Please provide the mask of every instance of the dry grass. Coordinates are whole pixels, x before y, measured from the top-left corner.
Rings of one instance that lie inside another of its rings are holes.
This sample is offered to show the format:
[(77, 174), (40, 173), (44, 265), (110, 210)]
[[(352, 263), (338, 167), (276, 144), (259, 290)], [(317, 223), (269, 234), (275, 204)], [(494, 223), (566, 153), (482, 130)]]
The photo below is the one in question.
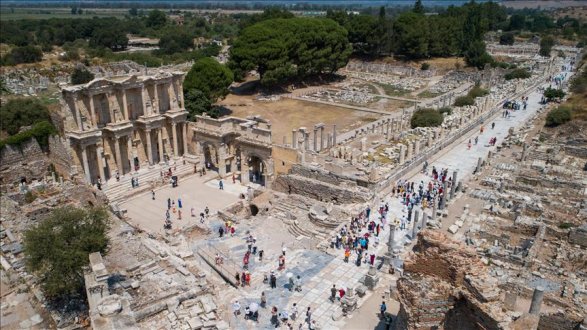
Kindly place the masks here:
[(377, 120), (381, 116), (376, 114), (329, 105), (305, 101), (289, 99), (282, 99), (278, 101), (256, 101), (253, 96), (241, 96), (232, 94), (219, 103), (232, 111), (226, 115), (244, 118), (248, 116), (259, 115), (263, 118), (270, 121), (272, 125), (273, 141), (278, 143), (282, 143), (284, 135), (290, 142), (292, 129), (296, 129), (300, 127), (307, 127), (311, 132), (314, 125), (318, 123), (324, 123), (327, 125), (326, 132), (331, 132), (333, 123), (337, 125), (337, 132), (344, 132), (359, 127), (364, 124)]

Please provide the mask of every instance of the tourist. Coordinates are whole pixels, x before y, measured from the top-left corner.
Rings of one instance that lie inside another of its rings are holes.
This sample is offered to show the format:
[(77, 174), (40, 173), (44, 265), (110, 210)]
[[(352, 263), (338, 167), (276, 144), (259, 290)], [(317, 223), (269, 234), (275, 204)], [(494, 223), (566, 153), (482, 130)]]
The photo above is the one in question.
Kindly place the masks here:
[(169, 197), (167, 201), (168, 207), (169, 210), (171, 207), (171, 200)]
[(270, 281), (270, 287), (273, 289), (277, 287), (276, 282), (276, 276), (274, 272), (272, 271), (271, 270)]
[(182, 202), (181, 198), (178, 198), (178, 206), (181, 210), (182, 206)]
[(495, 125), (495, 122), (493, 122), (491, 126), (491, 129), (494, 129)]
[(317, 330), (318, 328), (318, 326), (315, 320), (312, 320), (311, 323), (308, 324), (308, 329), (311, 330)]
[(115, 176), (117, 182), (121, 181), (120, 180), (120, 175), (118, 171), (116, 171)]
[(205, 211), (206, 218), (210, 217), (209, 216), (209, 209), (206, 205), (204, 212)]
[(234, 236), (236, 228), (235, 230), (235, 226), (231, 226), (230, 230), (231, 236), (232, 237)]
[(286, 310), (284, 310), (278, 313), (278, 317), (281, 322), (286, 323), (289, 319), (289, 315)]
[(219, 188), (220, 190), (224, 190), (223, 181), (221, 180), (219, 180)]
[(275, 328), (278, 328), (279, 326), (278, 310), (276, 306), (273, 306), (271, 311), (271, 315), (272, 315), (270, 320), (271, 324), (275, 326)]
[(263, 258), (264, 250), (260, 250), (259, 253), (259, 261), (262, 262)]
[(342, 299), (344, 296), (346, 292), (345, 292), (344, 288), (341, 287), (339, 290), (339, 300), (343, 300)]
[(372, 267), (374, 264), (375, 259), (375, 255), (373, 252), (370, 256), (370, 263)]
[(98, 190), (102, 190), (102, 186), (101, 179), (98, 175), (97, 180), (97, 188)]
[(221, 226), (218, 231), (219, 231), (219, 237), (222, 238), (224, 233), (224, 228)]
[(478, 143), (478, 136), (476, 136), (474, 140), (474, 144), (477, 145)]
[(267, 303), (267, 299), (265, 294), (264, 291), (261, 293), (260, 306), (263, 308), (265, 308)]
[(288, 288), (290, 292), (293, 291), (294, 287), (294, 276), (290, 276), (292, 277), (289, 277), (289, 286)]
[(279, 255), (278, 262), (278, 270), (283, 270), (285, 267), (285, 258), (282, 254), (280, 257)]
[(306, 322), (309, 324), (311, 322), (311, 318), (312, 314), (311, 307), (308, 307), (306, 313)]
[(244, 256), (243, 259), (243, 267), (244, 269), (248, 269), (249, 259), (250, 253), (251, 252), (247, 251)]
[(244, 270), (241, 275), (241, 286), (244, 287), (246, 283), (246, 274)]
[(235, 301), (232, 306), (234, 316), (237, 318), (240, 313), (240, 311), (241, 307), (239, 302), (237, 301)]
[(297, 277), (295, 283), (295, 289), (297, 292), (301, 292), (302, 290), (301, 283), (301, 279), (300, 275), (297, 275)]
[(246, 271), (245, 274), (245, 284), (248, 286), (250, 286), (251, 276), (250, 272)]
[(350, 250), (348, 247), (345, 249), (344, 256), (344, 262), (347, 263), (348, 263), (348, 262), (350, 255)]
[(182, 220), (182, 215), (181, 210), (178, 210), (178, 220)]
[(191, 207), (190, 211), (191, 217), (195, 217), (196, 216), (195, 213), (195, 208), (193, 207)]
[(337, 291), (336, 286), (334, 283), (331, 289), (331, 293), (330, 298), (331, 302), (334, 302), (336, 298)]
[(381, 318), (385, 318), (385, 314), (387, 307), (384, 301), (383, 301), (381, 305), (380, 304), (380, 308)]
[(292, 311), (290, 317), (292, 320), (296, 320), (298, 315), (298, 308), (296, 303), (293, 303)]
[(470, 150), (471, 148), (471, 139), (469, 139), (467, 146), (467, 150)]
[(232, 177), (232, 181), (234, 185), (236, 181), (236, 176), (234, 172), (233, 174)]
[(237, 285), (237, 287), (240, 283), (240, 273), (237, 271), (235, 275), (235, 281)]
[(155, 194), (154, 190), (151, 190), (152, 198), (152, 200), (155, 200)]

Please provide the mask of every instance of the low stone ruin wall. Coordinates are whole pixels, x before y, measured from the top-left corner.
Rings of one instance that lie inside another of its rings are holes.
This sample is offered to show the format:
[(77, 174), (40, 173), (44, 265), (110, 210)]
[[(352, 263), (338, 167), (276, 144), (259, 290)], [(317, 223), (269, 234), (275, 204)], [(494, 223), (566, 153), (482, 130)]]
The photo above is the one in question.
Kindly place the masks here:
[(281, 192), (291, 194), (296, 194), (304, 196), (324, 202), (331, 202), (335, 204), (364, 203), (372, 200), (373, 194), (367, 189), (356, 186), (354, 188), (344, 185), (337, 185), (314, 179), (292, 174), (281, 175), (276, 178), (272, 185), (272, 189)]

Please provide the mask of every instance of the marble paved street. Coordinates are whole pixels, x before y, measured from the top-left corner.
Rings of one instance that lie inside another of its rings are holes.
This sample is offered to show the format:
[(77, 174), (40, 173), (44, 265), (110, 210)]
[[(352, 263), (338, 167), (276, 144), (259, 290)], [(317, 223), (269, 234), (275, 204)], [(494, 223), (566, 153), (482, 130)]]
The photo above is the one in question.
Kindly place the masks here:
[[(270, 329), (275, 327), (269, 324), (271, 306), (277, 306), (280, 311), (285, 309), (290, 313), (294, 302), (298, 305), (299, 317), (293, 323), (295, 329), (300, 324), (304, 324), (306, 307), (311, 307), (313, 314), (312, 319), (317, 321), (321, 329), (341, 329), (345, 321), (344, 317), (338, 321), (333, 320), (332, 315), (341, 308), (339, 302), (332, 303), (329, 299), (331, 286), (335, 284), (337, 288), (355, 288), (368, 271), (368, 265), (363, 264), (359, 267), (355, 265), (356, 254), (352, 254), (348, 263), (343, 262), (343, 250), (330, 250), (328, 254), (312, 250), (302, 249), (293, 244), (287, 245), (286, 262), (286, 269), (277, 273), (277, 289), (272, 289), (262, 282), (263, 275), (277, 270), (277, 259), (283, 243), (279, 235), (279, 225), (274, 223), (249, 223), (240, 225), (235, 237), (216, 238), (211, 240), (212, 243), (223, 247), (230, 259), (239, 265), (247, 248), (244, 238), (249, 230), (257, 237), (258, 243), (267, 252), (262, 263), (256, 258), (252, 258), (250, 268), (253, 278), (251, 286), (239, 289), (239, 301), (243, 309), (251, 302), (260, 303), (261, 292), (266, 292), (268, 304), (266, 309), (261, 309), (259, 323), (244, 320), (242, 316), (230, 318), (231, 328), (241, 329), (254, 328)], [(458, 169), (458, 180), (467, 179), (474, 171), (479, 157), (486, 158), (488, 151), (496, 148), (488, 146), (489, 139), (496, 136), (498, 145), (506, 137), (510, 128), (521, 126), (536, 113), (541, 106), (539, 102), (541, 94), (536, 90), (529, 94), (528, 110), (519, 110), (512, 113), (511, 117), (504, 118), (499, 115), (485, 123), (485, 131), (481, 135), (478, 129), (459, 140), (428, 162), (430, 170), (434, 165), (437, 169), (448, 168), (451, 176), (454, 169)], [(377, 257), (376, 266), (382, 263), (381, 258), (387, 250), (389, 226), (380, 233), (380, 244), (374, 247), (371, 239), (368, 253), (375, 253)], [(382, 203), (389, 202), (390, 208), (386, 222), (402, 217), (406, 211), (398, 198), (387, 196)], [(395, 232), (395, 245), (399, 247), (410, 243), (412, 230), (407, 228)], [(302, 292), (289, 292), (287, 273), (301, 276)], [(410, 181), (425, 181), (429, 179), (419, 172), (405, 178)], [(479, 135), (479, 143), (467, 151), (467, 142)], [(211, 224), (214, 230), (223, 223), (215, 222)], [(359, 299), (359, 303), (370, 296), (369, 292), (366, 297)], [(491, 122), (495, 122), (495, 129), (491, 129)]]

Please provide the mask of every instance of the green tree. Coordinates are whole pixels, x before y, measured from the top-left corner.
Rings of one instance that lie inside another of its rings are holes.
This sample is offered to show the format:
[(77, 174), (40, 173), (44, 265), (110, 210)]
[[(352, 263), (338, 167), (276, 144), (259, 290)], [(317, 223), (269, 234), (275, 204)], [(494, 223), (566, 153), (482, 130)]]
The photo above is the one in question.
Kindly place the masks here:
[(185, 108), (188, 112), (188, 119), (194, 121), (197, 115), (201, 115), (205, 112), (215, 118), (219, 117), (217, 113), (211, 111), (212, 109), (212, 105), (210, 101), (202, 91), (197, 89), (191, 89), (184, 92), (184, 96), (185, 104)]
[(192, 36), (183, 30), (173, 29), (168, 31), (160, 38), (159, 44), (159, 52), (163, 54), (172, 54), (182, 52), (187, 50), (193, 47), (193, 40)]
[(103, 47), (108, 48), (112, 50), (116, 50), (125, 49), (128, 44), (128, 39), (124, 31), (119, 27), (114, 26), (110, 26), (94, 30), (90, 39), (89, 43), (90, 47), (98, 48)]
[(32, 63), (38, 62), (42, 60), (43, 53), (39, 48), (31, 45), (27, 45), (29, 46), (16, 47), (12, 49), (9, 55), (7, 55), (7, 59), (9, 64)]
[(411, 12), (405, 12), (400, 15), (394, 23), (393, 27), (394, 45), (396, 52), (404, 55), (410, 59), (417, 59), (429, 56), (428, 55), (428, 22), (425, 16)]
[(222, 98), (228, 94), (228, 88), (233, 81), (233, 74), (227, 67), (219, 63), (214, 59), (207, 57), (195, 62), (185, 78), (183, 86), (185, 91), (190, 91), (194, 89), (201, 91), (207, 98), (210, 102), (216, 102), (217, 99)]
[(75, 85), (82, 84), (86, 83), (94, 79), (94, 74), (89, 71), (84, 67), (76, 67), (73, 72), (71, 76), (71, 84)]
[(59, 299), (79, 295), (84, 296), (84, 284), (83, 269), (89, 262), (89, 254), (95, 252), (105, 253), (109, 242), (107, 231), (109, 227), (109, 219), (108, 212), (102, 208), (89, 208), (85, 209), (70, 207), (64, 207), (53, 210), (48, 218), (41, 222), (35, 227), (26, 231), (24, 235), (24, 251), (27, 269), (39, 276), (44, 293), (50, 299)]
[(261, 78), (261, 83), (265, 85), (280, 84), (292, 79), (302, 79), (306, 77), (323, 73), (333, 73), (347, 63), (352, 50), (347, 38), (347, 31), (332, 20), (321, 18), (293, 18), (289, 19), (274, 19), (263, 21), (248, 27), (243, 30), (231, 48), (231, 60), (229, 64), (239, 79), (247, 72), (251, 70), (257, 70)]
[(413, 8), (413, 12), (419, 14), (424, 14), (424, 7), (421, 0), (416, 0), (416, 1)]
[(550, 88), (550, 87), (546, 89), (543, 94), (545, 98), (546, 98), (548, 102), (552, 101), (556, 99), (559, 100), (563, 98), (566, 94), (565, 93), (562, 89), (558, 89)]
[(546, 119), (545, 126), (550, 127), (555, 127), (570, 121), (572, 117), (571, 108), (567, 106), (560, 106), (548, 112)]
[(152, 27), (150, 28), (158, 29), (162, 27), (166, 24), (167, 20), (166, 14), (163, 12), (159, 10), (153, 10), (151, 11), (150, 11), (148, 16), (146, 20), (146, 23), (147, 27)]
[(525, 68), (517, 68), (507, 73), (504, 77), (506, 80), (519, 79), (526, 79), (531, 77), (531, 73)]
[(515, 40), (514, 35), (515, 34), (510, 32), (508, 33), (504, 33), (500, 36), (499, 40), (499, 44), (504, 45), (513, 45)]
[(15, 99), (11, 99), (4, 103), (0, 107), (0, 121), (2, 124), (2, 130), (6, 131), (9, 135), (17, 134), (21, 127), (29, 126), (42, 121), (46, 121), (50, 122), (51, 118), (47, 107), (43, 105), (36, 98), (17, 98)]
[(138, 16), (138, 9), (135, 7), (131, 7), (133, 8), (129, 9), (129, 15), (135, 17), (133, 16)]
[(465, 52), (464, 55), (465, 60), (468, 66), (476, 67), (479, 69), (484, 69), (485, 65), (493, 62), (492, 57), (487, 53), (485, 43), (481, 40), (473, 42)]
[(553, 47), (555, 42), (553, 37), (550, 36), (546, 36), (542, 38), (541, 37), (539, 54), (542, 56), (546, 57), (550, 57), (551, 52), (552, 48)]
[(520, 14), (515, 14), (510, 17), (508, 30), (522, 30), (524, 27), (526, 22), (526, 18), (524, 15)]
[(434, 109), (428, 108), (423, 108), (425, 109), (420, 109), (415, 112), (414, 113), (411, 118), (411, 128), (424, 127), (436, 127), (441, 125), (444, 119), (443, 115), (438, 111)]

